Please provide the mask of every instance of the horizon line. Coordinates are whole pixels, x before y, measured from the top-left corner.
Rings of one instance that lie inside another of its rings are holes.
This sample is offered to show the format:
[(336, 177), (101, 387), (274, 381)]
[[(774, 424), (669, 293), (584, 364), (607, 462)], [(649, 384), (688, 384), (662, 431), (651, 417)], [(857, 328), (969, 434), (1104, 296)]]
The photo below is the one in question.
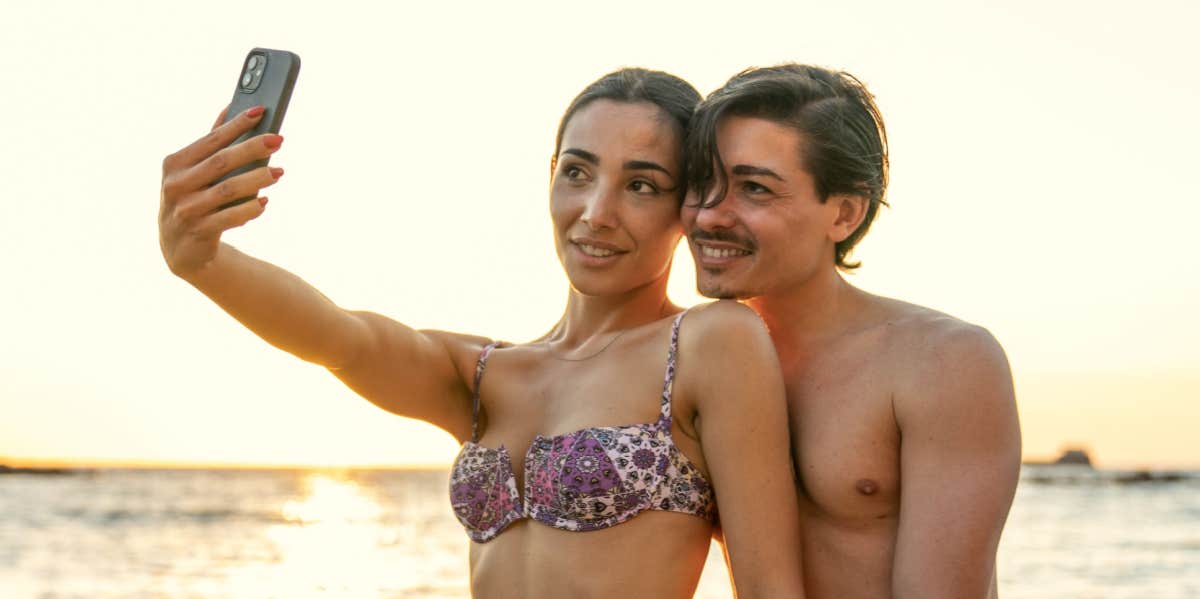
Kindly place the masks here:
[[(86, 470), (91, 469), (232, 470), (299, 470), (328, 471), (351, 470), (418, 471), (449, 470), (452, 464), (436, 462), (398, 464), (394, 463), (350, 463), (328, 464), (289, 462), (244, 462), (188, 460), (174, 461), (160, 460), (52, 458), (37, 458), (9, 457), (0, 455), (0, 465), (13, 468)], [(1096, 469), (1140, 470), (1200, 470), (1200, 463), (1149, 463), (1145, 462), (1093, 460), (1092, 467)], [(1022, 455), (1021, 465), (1048, 465), (1061, 453), (1053, 456)]]
[(111, 459), (32, 458), (0, 457), (0, 465), (15, 468), (46, 469), (74, 469), (79, 470), (98, 469), (229, 470), (302, 470), (325, 471), (352, 470), (401, 470), (408, 471), (449, 469), (450, 464), (430, 463), (415, 463), (411, 464), (379, 463), (311, 464), (293, 462), (239, 462), (217, 461), (176, 461), (154, 460)]

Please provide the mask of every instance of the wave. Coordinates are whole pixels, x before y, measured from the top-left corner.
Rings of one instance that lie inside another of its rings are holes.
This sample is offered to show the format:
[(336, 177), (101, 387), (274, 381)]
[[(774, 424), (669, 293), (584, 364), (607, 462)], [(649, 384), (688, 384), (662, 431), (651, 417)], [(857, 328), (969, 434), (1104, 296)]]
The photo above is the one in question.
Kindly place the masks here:
[(156, 510), (102, 509), (64, 509), (56, 512), (57, 516), (72, 520), (80, 520), (105, 525), (129, 525), (196, 524), (224, 523), (233, 521), (265, 524), (286, 523), (287, 521), (281, 514), (265, 511), (249, 511), (233, 509), (202, 509), (180, 510), (176, 509)]

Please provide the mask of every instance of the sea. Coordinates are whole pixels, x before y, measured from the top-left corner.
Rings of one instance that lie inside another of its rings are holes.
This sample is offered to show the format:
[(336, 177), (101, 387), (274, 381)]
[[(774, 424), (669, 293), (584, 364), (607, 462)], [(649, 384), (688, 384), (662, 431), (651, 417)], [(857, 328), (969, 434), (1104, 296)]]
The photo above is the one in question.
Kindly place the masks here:
[[(135, 598), (467, 598), (467, 540), (447, 504), (445, 470), (185, 470), (97, 469), (55, 474), (0, 474), (0, 599)], [(1200, 472), (1148, 473), (1047, 466), (1025, 466), (999, 551), (1000, 596), (1006, 598), (1200, 599)], [(714, 547), (695, 597), (702, 599), (731, 598), (725, 566)]]

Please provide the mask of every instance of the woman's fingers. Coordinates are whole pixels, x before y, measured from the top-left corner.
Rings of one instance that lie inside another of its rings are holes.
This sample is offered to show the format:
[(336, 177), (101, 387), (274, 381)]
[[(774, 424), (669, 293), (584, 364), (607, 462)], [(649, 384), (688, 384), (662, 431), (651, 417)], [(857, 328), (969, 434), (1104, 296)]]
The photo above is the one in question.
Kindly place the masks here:
[(191, 168), (181, 176), (181, 184), (191, 189), (195, 189), (211, 185), (225, 175), (254, 162), (266, 159), (281, 147), (283, 140), (282, 136), (275, 134), (265, 134), (244, 141), (233, 146), (222, 149)]
[[(244, 141), (233, 146), (222, 149), (194, 166), (164, 177), (164, 198), (168, 198), (168, 202), (177, 201), (210, 187), (218, 187), (226, 184), (227, 180), (218, 182), (223, 176), (260, 160), (264, 161), (281, 147), (283, 137), (275, 134), (265, 134)], [(252, 189), (237, 198), (255, 194), (258, 190)], [(270, 179), (263, 180), (266, 184)]]
[(218, 211), (207, 216), (200, 225), (198, 232), (202, 235), (213, 235), (218, 236), (225, 231), (241, 226), (263, 214), (267, 201), (266, 197), (259, 197), (235, 206)]
[(223, 123), (227, 114), (229, 109), (229, 105), (227, 105), (220, 113), (216, 120), (214, 122), (210, 130), (215, 129)]
[(262, 117), (265, 110), (262, 106), (257, 106), (245, 111), (228, 122), (217, 126), (208, 134), (177, 152), (166, 157), (163, 163), (163, 170), (164, 178), (180, 170), (189, 168), (214, 154), (234, 141), (241, 135), (255, 126)]
[(277, 182), (283, 173), (283, 169), (275, 167), (262, 167), (229, 178), (199, 192), (192, 194), (180, 202), (175, 208), (182, 220), (195, 220), (203, 218), (212, 213), (228, 211), (220, 208), (237, 199), (257, 196), (260, 190)]

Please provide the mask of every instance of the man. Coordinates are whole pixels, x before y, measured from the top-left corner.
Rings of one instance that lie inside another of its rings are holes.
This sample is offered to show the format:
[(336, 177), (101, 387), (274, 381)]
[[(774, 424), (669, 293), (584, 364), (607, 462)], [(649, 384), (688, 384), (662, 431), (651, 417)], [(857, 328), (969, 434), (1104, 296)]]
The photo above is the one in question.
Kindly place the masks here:
[(995, 555), (1019, 475), (1020, 435), (1010, 371), (1002, 349), (986, 330), (929, 309), (866, 293), (845, 282), (839, 271), (858, 267), (847, 258), (884, 202), (888, 173), (886, 134), (881, 117), (867, 89), (851, 75), (808, 66), (787, 65), (745, 71), (711, 94), (698, 109), (688, 141), (691, 192), (682, 213), (697, 268), (698, 285), (704, 296), (744, 299), (768, 325), (784, 371), (804, 527), (802, 540), (805, 580), (810, 599), (996, 597)]

